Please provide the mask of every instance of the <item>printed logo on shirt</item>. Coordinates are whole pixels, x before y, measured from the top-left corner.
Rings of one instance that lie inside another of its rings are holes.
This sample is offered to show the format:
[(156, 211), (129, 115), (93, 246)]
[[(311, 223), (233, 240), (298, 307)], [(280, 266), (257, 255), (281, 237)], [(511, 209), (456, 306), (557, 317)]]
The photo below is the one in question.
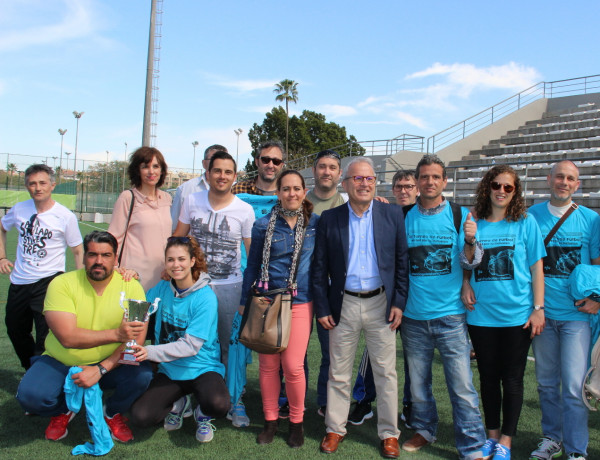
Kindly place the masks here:
[(173, 316), (170, 312), (162, 310), (162, 318), (158, 342), (160, 344), (176, 342), (180, 338), (184, 337), (187, 325), (187, 322), (180, 318)]
[(53, 234), (51, 230), (42, 226), (35, 213), (30, 219), (21, 223), (19, 229), (21, 239), (23, 247), (24, 262), (33, 266), (39, 266), (41, 260), (47, 256), (47, 240), (51, 239)]
[(489, 248), (484, 243), (484, 254), (481, 264), (475, 270), (475, 279), (477, 282), (486, 281), (491, 281), (514, 280), (514, 258), (515, 246), (500, 246)]
[(452, 244), (448, 245), (436, 244), (438, 245), (415, 246), (408, 249), (410, 265), (410, 274), (414, 276), (437, 276), (450, 274), (452, 270)]
[(237, 258), (237, 253), (240, 249), (240, 241), (234, 237), (230, 236), (231, 228), (226, 215), (211, 212), (205, 222), (202, 217), (198, 218), (193, 217), (190, 222), (191, 230), (191, 234), (196, 238), (206, 257), (208, 272), (212, 279), (226, 279), (234, 273), (234, 265)]
[(547, 252), (547, 256), (543, 258), (544, 277), (545, 276), (552, 278), (568, 278), (571, 273), (577, 265), (581, 264), (581, 252), (582, 246), (572, 247), (550, 246), (546, 248)]

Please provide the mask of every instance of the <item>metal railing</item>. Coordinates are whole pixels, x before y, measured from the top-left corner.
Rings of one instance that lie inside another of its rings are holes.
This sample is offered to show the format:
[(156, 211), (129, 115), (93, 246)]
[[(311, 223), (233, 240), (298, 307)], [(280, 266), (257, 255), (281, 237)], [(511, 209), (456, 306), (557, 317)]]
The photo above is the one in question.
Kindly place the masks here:
[(427, 152), (434, 153), (451, 144), (466, 137), (476, 131), (495, 122), (507, 115), (517, 111), (526, 105), (538, 99), (560, 97), (578, 94), (586, 94), (600, 91), (600, 75), (593, 75), (584, 77), (548, 82), (540, 82), (486, 109), (427, 138)]

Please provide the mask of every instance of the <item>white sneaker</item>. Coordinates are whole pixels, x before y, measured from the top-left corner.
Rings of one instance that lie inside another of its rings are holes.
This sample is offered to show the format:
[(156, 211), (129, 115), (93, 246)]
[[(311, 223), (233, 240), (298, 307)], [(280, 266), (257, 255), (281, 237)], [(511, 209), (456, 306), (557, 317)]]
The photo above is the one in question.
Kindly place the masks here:
[(212, 441), (216, 427), (211, 423), (213, 419), (203, 414), (199, 406), (198, 405), (194, 411), (194, 417), (197, 423), (196, 438), (199, 442), (206, 443)]
[(542, 437), (538, 445), (538, 448), (530, 454), (530, 460), (547, 460), (558, 457), (562, 455), (562, 444), (548, 437)]
[(193, 415), (193, 411), (191, 405), (191, 399), (190, 395), (186, 395), (175, 402), (171, 410), (164, 420), (164, 429), (168, 431), (172, 431), (177, 430), (181, 428), (183, 423), (183, 418), (189, 417)]
[(245, 427), (249, 426), (250, 422), (249, 418), (246, 413), (244, 404), (241, 399), (234, 405), (227, 415), (227, 419), (232, 421), (232, 425), (235, 427)]

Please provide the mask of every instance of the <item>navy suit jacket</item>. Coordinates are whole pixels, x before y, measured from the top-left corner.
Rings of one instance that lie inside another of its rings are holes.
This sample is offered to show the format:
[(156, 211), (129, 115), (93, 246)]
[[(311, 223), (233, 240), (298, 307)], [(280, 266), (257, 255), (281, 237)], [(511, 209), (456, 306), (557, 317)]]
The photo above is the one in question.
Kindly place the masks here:
[[(342, 307), (348, 263), (348, 255), (350, 243), (349, 226), (349, 209), (347, 203), (323, 212), (318, 223), (313, 262), (313, 300), (317, 318), (332, 315), (336, 325), (339, 321)], [(374, 242), (380, 276), (383, 282), (387, 299), (386, 321), (388, 320), (391, 306), (397, 307), (404, 311), (408, 293), (408, 263), (407, 246), (402, 207), (392, 204), (385, 204), (374, 200), (372, 210)]]

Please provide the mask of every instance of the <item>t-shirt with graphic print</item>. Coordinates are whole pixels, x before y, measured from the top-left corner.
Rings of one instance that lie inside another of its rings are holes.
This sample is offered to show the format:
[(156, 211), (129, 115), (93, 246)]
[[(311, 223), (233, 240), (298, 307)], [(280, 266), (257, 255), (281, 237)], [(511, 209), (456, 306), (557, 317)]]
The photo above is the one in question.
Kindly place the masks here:
[(476, 300), (473, 311), (467, 312), (467, 322), (471, 325), (493, 327), (510, 327), (522, 325), (526, 323), (533, 309), (533, 294), (530, 267), (546, 255), (540, 230), (535, 220), (531, 215), (514, 222), (502, 221), (492, 223), (482, 219), (478, 220), (478, 240), (483, 245), (484, 253), (482, 263), (472, 272), (471, 283)]
[(38, 214), (33, 199), (15, 204), (1, 220), (3, 228), (8, 232), (13, 228), (17, 228), (18, 234), (17, 252), (14, 267), (10, 276), (11, 283), (18, 285), (31, 284), (65, 270), (65, 252), (67, 247), (75, 247), (82, 244), (82, 238), (76, 217), (69, 209), (57, 202), (47, 211)]
[[(544, 260), (545, 296), (544, 300), (546, 317), (554, 320), (567, 321), (587, 321), (591, 318), (589, 314), (578, 311), (574, 304), (575, 299), (570, 296), (568, 290), (568, 277), (578, 264), (591, 264), (591, 260), (600, 257), (600, 216), (595, 212), (580, 205), (563, 223), (551, 240), (546, 248), (547, 254)], [(548, 209), (549, 202), (544, 202), (530, 207), (529, 212), (536, 220), (540, 228), (543, 238), (547, 236), (560, 218), (555, 216)]]
[(208, 268), (208, 272), (212, 279), (211, 284), (218, 285), (242, 282), (242, 275), (240, 262), (242, 238), (250, 238), (255, 215), (251, 206), (235, 196), (229, 205), (219, 210), (212, 209), (208, 199), (208, 191), (202, 191), (191, 194), (185, 199), (179, 219), (182, 223), (190, 225), (190, 234), (196, 238), (206, 258)]
[(419, 212), (418, 206), (414, 206), (407, 214), (405, 220), (409, 260), (409, 294), (404, 315), (414, 320), (429, 320), (446, 316), (465, 313), (465, 308), (460, 299), (460, 295), (463, 273), (460, 263), (459, 254), (464, 245), (464, 234), (462, 224), (469, 212), (466, 208), (461, 209), (462, 216), (460, 230), (457, 235), (451, 205), (446, 205), (442, 211), (436, 214), (426, 215)]

